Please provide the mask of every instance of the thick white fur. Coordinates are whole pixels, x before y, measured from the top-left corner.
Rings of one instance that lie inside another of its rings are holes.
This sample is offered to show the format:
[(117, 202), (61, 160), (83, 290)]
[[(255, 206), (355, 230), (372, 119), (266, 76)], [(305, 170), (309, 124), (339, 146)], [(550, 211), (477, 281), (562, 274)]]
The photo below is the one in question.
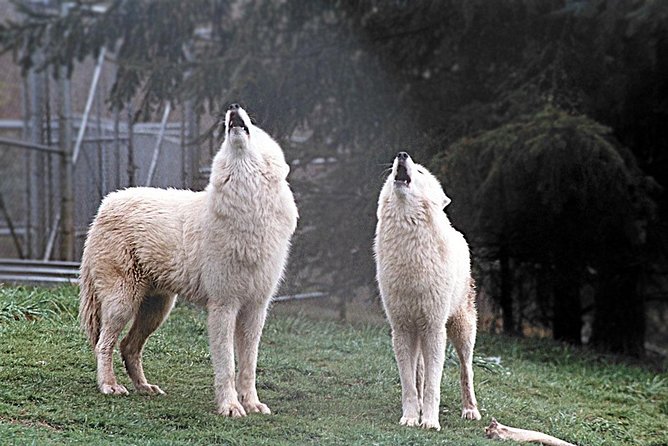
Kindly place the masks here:
[[(111, 193), (103, 201), (86, 240), (81, 266), (80, 322), (94, 347), (97, 360), (97, 378), (100, 391), (106, 394), (127, 394), (125, 387), (117, 383), (112, 364), (113, 349), (124, 326), (133, 318), (135, 322), (121, 344), (120, 350), (128, 373), (138, 391), (162, 394), (160, 387), (148, 383), (143, 372), (141, 353), (146, 339), (168, 316), (177, 294), (208, 309), (208, 331), (215, 376), (215, 390), (218, 412), (227, 416), (239, 417), (251, 412), (271, 413), (269, 408), (258, 400), (255, 382), (257, 351), (268, 305), (281, 279), (298, 217), (295, 203), (286, 179), (289, 169), (280, 146), (261, 129), (253, 125), (243, 109), (237, 109), (248, 129), (249, 135), (240, 127), (230, 128), (228, 111), (226, 137), (213, 161), (210, 183), (203, 192), (138, 187)], [(235, 380), (235, 351), (239, 370)]]
[(414, 163), (409, 157), (405, 163), (411, 181), (409, 186), (394, 182), (399, 160), (395, 159), (392, 172), (383, 186), (378, 202), (375, 250), (378, 282), (385, 310), (392, 328), (393, 346), (400, 374), (402, 389), (402, 411), (401, 424), (439, 430), (440, 385), (445, 356), (446, 331), (458, 354), (461, 366), (461, 391), (463, 403), (462, 418), (480, 419), (473, 388), (472, 355), (476, 332), (476, 312), (468, 246), (462, 234), (452, 227), (443, 209), (450, 201), (435, 178), (423, 167)]

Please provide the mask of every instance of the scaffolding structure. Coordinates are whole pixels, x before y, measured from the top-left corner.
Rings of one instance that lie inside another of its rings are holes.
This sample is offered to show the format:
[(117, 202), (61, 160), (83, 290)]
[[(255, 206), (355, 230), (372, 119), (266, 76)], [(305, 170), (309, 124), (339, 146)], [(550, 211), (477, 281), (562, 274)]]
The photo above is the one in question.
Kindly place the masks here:
[[(189, 188), (198, 188), (199, 157), (198, 134), (198, 120), (191, 103), (184, 104), (174, 113), (172, 104), (166, 103), (159, 123), (134, 123), (132, 105), (128, 104), (121, 110), (108, 111), (104, 101), (104, 92), (100, 85), (100, 76), (105, 64), (114, 63), (102, 49), (95, 63), (84, 108), (81, 114), (72, 113), (71, 80), (62, 74), (57, 80), (48, 75), (50, 70), (30, 71), (23, 84), (23, 121), (3, 120), (0, 124), (0, 256), (27, 259), (76, 261), (80, 257), (86, 232), (102, 198), (111, 191), (132, 186), (150, 186)], [(39, 62), (40, 54), (35, 54), (35, 61)]]

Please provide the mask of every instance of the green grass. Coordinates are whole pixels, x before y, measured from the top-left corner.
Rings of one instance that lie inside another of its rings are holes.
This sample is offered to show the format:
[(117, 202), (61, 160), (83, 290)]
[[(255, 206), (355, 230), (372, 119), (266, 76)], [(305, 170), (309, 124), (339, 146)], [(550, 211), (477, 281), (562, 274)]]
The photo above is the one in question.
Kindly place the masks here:
[[(77, 326), (75, 288), (49, 290), (0, 288), (0, 444), (39, 444), (167, 445), (188, 444), (274, 445), (324, 444), (349, 445), (413, 445), (423, 444), (478, 445), (499, 444), (484, 438), (484, 429), (492, 416), (507, 425), (539, 430), (581, 445), (668, 445), (668, 375), (625, 364), (619, 364), (595, 354), (546, 341), (516, 339), (480, 334), (477, 348), (476, 389), (484, 420), (477, 422), (459, 420), (458, 368), (449, 360), (444, 373), (439, 433), (400, 426), (400, 387), (387, 327), (377, 323), (348, 325), (301, 315), (290, 306), (276, 304), (265, 328), (259, 356), (258, 389), (261, 398), (275, 412), (270, 416), (253, 415), (236, 421), (215, 415), (212, 370), (207, 344), (204, 313), (185, 305), (178, 305), (164, 326), (149, 340), (144, 357), (147, 377), (166, 391), (167, 396), (146, 396), (133, 393), (128, 397), (106, 397), (96, 391), (93, 355)], [(118, 358), (115, 366), (121, 382), (131, 388)], [(500, 356), (502, 365), (496, 368), (484, 357)]]

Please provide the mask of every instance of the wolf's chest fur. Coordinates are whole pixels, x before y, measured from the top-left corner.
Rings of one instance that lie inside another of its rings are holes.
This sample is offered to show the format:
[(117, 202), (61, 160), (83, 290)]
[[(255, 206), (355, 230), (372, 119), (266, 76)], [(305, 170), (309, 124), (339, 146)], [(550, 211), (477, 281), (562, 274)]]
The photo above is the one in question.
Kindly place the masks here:
[(414, 220), (393, 214), (385, 218), (381, 218), (377, 228), (376, 251), (379, 284), (386, 311), (400, 323), (421, 325), (446, 318), (452, 307), (459, 303), (455, 295), (467, 272), (468, 256), (462, 257), (461, 236), (444, 218), (441, 222), (438, 217), (428, 220)]

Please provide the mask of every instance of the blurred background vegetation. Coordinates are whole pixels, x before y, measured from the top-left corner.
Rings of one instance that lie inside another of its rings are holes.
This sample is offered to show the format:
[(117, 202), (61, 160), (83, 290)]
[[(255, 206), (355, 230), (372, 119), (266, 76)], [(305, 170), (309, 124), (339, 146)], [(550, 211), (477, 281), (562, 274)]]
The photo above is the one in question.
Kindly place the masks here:
[(218, 135), (216, 118), (229, 102), (239, 102), (282, 144), (293, 169), (291, 181), (302, 216), (284, 288), (286, 292), (323, 291), (343, 301), (375, 298), (372, 250), (377, 195), (394, 152), (405, 150), (439, 176), (452, 201), (447, 213), (471, 243), (480, 293), (482, 328), (517, 334), (538, 334), (636, 356), (668, 352), (668, 284), (668, 202), (664, 190), (668, 182), (668, 3), (656, 0), (451, 0), (435, 1), (381, 0), (286, 1), (276, 0), (116, 0), (101, 2), (82, 0), (62, 5), (51, 1), (52, 9), (36, 8), (34, 2), (15, 1), (16, 15), (0, 27), (0, 46), (13, 55), (24, 72), (64, 66), (71, 77), (77, 64), (107, 48), (117, 65), (107, 100), (110, 108), (132, 108), (135, 121), (157, 119), (166, 103), (192, 103), (201, 123), (198, 160), (205, 166)]

